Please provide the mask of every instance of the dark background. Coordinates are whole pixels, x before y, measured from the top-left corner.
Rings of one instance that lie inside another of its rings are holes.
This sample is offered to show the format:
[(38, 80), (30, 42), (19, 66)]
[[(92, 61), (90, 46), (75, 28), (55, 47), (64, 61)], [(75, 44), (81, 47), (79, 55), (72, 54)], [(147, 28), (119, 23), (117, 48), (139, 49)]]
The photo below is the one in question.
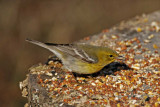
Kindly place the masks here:
[(50, 52), (42, 48), (30, 44), (24, 41), (26, 38), (30, 38), (45, 42), (64, 43), (70, 43), (74, 41), (81, 39), (86, 36), (90, 36), (100, 32), (104, 29), (109, 28), (123, 20), (126, 20), (135, 16), (140, 15), (144, 13), (149, 13), (154, 11), (160, 9), (160, 0), (85, 0), (87, 1), (79, 0), (0, 0), (0, 62), (0, 106), (11, 107), (16, 106), (23, 106), (27, 100), (21, 97), (21, 92), (19, 88), (19, 81), (24, 80), (26, 75), (28, 72), (28, 68), (35, 64), (42, 62), (43, 64), (51, 54)]

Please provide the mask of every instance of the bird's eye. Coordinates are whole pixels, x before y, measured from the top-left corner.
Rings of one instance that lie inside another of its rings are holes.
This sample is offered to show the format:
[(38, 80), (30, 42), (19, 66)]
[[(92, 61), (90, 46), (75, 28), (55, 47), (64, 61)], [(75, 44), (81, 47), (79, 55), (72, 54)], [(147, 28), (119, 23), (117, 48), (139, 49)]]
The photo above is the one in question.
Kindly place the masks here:
[(109, 55), (109, 57), (113, 57), (113, 55)]

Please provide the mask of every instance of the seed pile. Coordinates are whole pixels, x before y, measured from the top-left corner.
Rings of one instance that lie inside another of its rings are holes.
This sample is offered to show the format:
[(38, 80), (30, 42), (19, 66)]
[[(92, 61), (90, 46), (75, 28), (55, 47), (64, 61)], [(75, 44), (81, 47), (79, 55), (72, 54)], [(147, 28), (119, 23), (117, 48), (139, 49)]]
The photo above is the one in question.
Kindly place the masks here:
[[(37, 83), (46, 90), (48, 97), (52, 99), (51, 103), (60, 106), (68, 105), (81, 106), (99, 106), (103, 107), (108, 106), (115, 106), (119, 107), (128, 106), (145, 106), (160, 107), (160, 45), (155, 41), (159, 38), (160, 41), (160, 23), (157, 21), (149, 22), (146, 16), (135, 20), (137, 26), (140, 23), (148, 23), (142, 25), (144, 26), (133, 27), (131, 23), (130, 24), (132, 27), (127, 31), (131, 30), (134, 36), (129, 37), (123, 36), (122, 37), (123, 33), (111, 33), (117, 31), (116, 27), (110, 30), (105, 30), (100, 36), (92, 38), (88, 37), (83, 40), (86, 42), (95, 45), (108, 46), (117, 51), (121, 55), (125, 58), (123, 62), (119, 61), (115, 62), (121, 65), (119, 66), (115, 65), (111, 66), (106, 66), (113, 68), (113, 69), (105, 68), (101, 71), (103, 75), (95, 74), (96, 75), (78, 76), (74, 77), (73, 73), (69, 72), (63, 68), (63, 66), (61, 62), (57, 60), (55, 62), (54, 58), (48, 61), (46, 66), (45, 64), (34, 67), (30, 69), (31, 74), (37, 74)], [(33, 101), (38, 102), (38, 89), (33, 96)], [(124, 69), (124, 66), (121, 66), (122, 62), (126, 65), (128, 69)], [(105, 72), (113, 72), (112, 74), (105, 74)], [(115, 67), (119, 69), (114, 72)], [(23, 87), (22, 84), (21, 82), (21, 87)], [(120, 27), (123, 25), (121, 23)]]

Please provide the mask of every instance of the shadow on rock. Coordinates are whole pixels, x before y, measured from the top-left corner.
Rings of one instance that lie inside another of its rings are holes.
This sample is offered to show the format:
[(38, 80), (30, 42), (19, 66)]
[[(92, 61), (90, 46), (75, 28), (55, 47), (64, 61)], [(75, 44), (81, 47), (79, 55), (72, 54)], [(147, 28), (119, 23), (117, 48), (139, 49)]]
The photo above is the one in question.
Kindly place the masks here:
[(116, 62), (112, 62), (114, 63), (111, 63), (106, 66), (100, 71), (100, 75), (114, 75), (115, 72), (122, 70), (127, 70), (131, 69), (129, 66), (124, 63)]

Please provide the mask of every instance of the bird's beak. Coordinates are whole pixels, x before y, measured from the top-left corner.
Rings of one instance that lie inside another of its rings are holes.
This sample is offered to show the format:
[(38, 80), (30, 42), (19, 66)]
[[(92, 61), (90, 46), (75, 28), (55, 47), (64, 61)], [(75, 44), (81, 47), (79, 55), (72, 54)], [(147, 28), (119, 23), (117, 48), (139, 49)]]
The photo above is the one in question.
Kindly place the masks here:
[(115, 59), (120, 60), (124, 60), (126, 59), (122, 56), (120, 55)]

